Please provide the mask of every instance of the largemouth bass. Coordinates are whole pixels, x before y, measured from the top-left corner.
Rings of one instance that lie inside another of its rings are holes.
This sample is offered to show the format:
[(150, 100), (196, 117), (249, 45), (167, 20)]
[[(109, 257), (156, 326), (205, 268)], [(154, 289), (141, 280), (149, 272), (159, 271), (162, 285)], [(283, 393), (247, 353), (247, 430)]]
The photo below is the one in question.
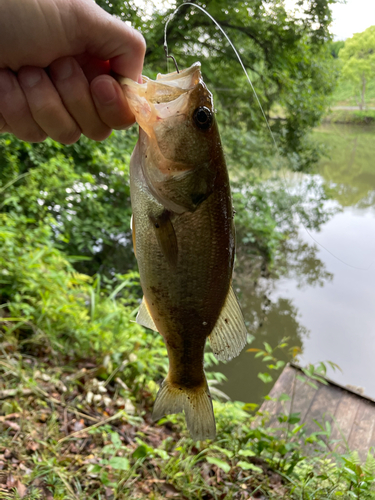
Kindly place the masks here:
[(165, 341), (169, 359), (169, 372), (158, 393), (153, 410), (153, 418), (158, 421), (163, 415), (184, 411), (188, 428), (193, 439), (214, 439), (216, 430), (212, 404), (203, 366), (205, 344), (207, 337), (218, 360), (228, 360), (238, 355), (246, 342), (246, 330), (241, 311), (231, 285), (235, 247), (235, 235), (229, 179), (216, 121), (212, 96), (201, 78), (200, 64), (196, 63), (191, 67), (178, 73), (158, 75), (156, 82), (144, 76), (142, 85), (127, 79), (121, 81), (126, 97), (140, 127), (139, 138), (131, 159), (130, 172), (133, 241), (144, 297), (137, 318), (139, 323), (161, 333)]

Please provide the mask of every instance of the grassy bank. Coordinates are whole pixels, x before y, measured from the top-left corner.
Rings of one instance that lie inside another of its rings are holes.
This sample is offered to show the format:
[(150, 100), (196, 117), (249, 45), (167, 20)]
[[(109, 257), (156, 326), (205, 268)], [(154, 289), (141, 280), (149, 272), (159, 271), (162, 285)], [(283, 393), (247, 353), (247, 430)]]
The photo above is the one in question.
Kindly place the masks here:
[(358, 110), (339, 110), (341, 109), (333, 110), (331, 109), (327, 115), (323, 118), (322, 123), (329, 123), (352, 124), (375, 124), (375, 111), (373, 110), (362, 111)]
[[(359, 100), (359, 96), (360, 95), (356, 96), (357, 89), (350, 83), (341, 79), (340, 79), (336, 88), (332, 96), (331, 106), (358, 106)], [(375, 81), (370, 81), (367, 85), (365, 101), (367, 107), (375, 107)]]
[[(75, 272), (63, 252), (52, 245), (49, 225), (38, 226), (20, 216), (3, 214), (0, 220), (1, 305), (0, 310), (0, 499), (118, 500), (174, 498), (196, 500), (267, 498), (319, 499), (334, 498), (375, 498), (372, 488), (375, 480), (375, 461), (371, 454), (365, 464), (361, 464), (356, 453), (336, 454), (328, 426), (317, 427), (315, 432), (307, 436), (297, 414), (280, 414), (280, 428), (269, 427), (267, 415), (249, 413), (253, 405), (225, 401), (215, 386), (221, 375), (213, 373), (214, 364), (212, 355), (206, 354), (206, 365), (213, 395), (218, 437), (215, 442), (193, 442), (187, 434), (184, 418), (180, 415), (164, 418), (156, 424), (151, 422), (151, 411), (159, 383), (165, 376), (167, 368), (166, 351), (160, 335), (144, 329), (133, 322), (138, 302), (132, 298), (137, 282), (137, 275), (118, 276), (115, 289), (99, 279)], [(264, 360), (270, 374), (277, 363), (271, 346), (265, 345), (265, 352), (257, 352)]]
[[(347, 107), (358, 107), (358, 99), (355, 94), (356, 90), (351, 83), (341, 80), (339, 80), (337, 87), (331, 99), (330, 109), (322, 121), (324, 123), (362, 124), (370, 124), (375, 122), (375, 110), (370, 109), (362, 110), (364, 111), (349, 109), (336, 109), (334, 108)], [(371, 108), (375, 107), (375, 81), (370, 81), (367, 86), (366, 97), (366, 107)]]

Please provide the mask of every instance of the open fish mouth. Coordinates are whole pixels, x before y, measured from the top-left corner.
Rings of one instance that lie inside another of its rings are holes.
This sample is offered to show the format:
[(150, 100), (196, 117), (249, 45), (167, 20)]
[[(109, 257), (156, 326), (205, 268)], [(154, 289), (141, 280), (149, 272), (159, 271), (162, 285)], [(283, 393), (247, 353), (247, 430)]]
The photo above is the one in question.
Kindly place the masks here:
[(119, 78), (119, 81), (122, 86), (130, 107), (135, 116), (136, 120), (141, 127), (148, 135), (152, 135), (150, 125), (154, 124), (161, 120), (178, 115), (183, 116), (187, 113), (187, 109), (189, 105), (189, 96), (199, 87), (204, 87), (207, 100), (211, 102), (211, 95), (204, 85), (201, 75), (201, 66), (198, 61), (190, 67), (179, 72), (174, 72), (166, 74), (158, 74), (156, 80), (154, 80), (142, 75), (142, 84), (138, 83), (126, 78)]

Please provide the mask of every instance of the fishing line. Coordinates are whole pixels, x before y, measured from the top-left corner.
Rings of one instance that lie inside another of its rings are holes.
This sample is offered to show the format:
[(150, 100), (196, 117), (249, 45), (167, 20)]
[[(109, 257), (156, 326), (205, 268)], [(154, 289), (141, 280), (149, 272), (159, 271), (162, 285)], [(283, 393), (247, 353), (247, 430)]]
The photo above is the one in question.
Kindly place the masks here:
[[(164, 30), (164, 49), (167, 59), (167, 65), (168, 63), (168, 58), (173, 58), (168, 54), (167, 34), (168, 24), (172, 21), (179, 10), (186, 5), (189, 5), (198, 9), (201, 11), (211, 20), (224, 36), (233, 50), (246, 76), (248, 82), (251, 88), (266, 124), (276, 151), (278, 157), (281, 159), (280, 151), (260, 101), (247, 71), (237, 50), (227, 34), (217, 21), (202, 7), (192, 2), (185, 2), (176, 8), (174, 12), (170, 14), (166, 20)], [(347, 266), (357, 270), (367, 271), (373, 266), (374, 262), (372, 262), (369, 266), (365, 268), (354, 266), (346, 262), (335, 255), (322, 244), (315, 239), (303, 222), (299, 214), (295, 212), (301, 224), (311, 239), (319, 246), (339, 261)], [(178, 67), (175, 59), (173, 59), (178, 73)], [(285, 186), (285, 190), (290, 194), (287, 187)], [(286, 179), (284, 179), (285, 184), (286, 184)]]

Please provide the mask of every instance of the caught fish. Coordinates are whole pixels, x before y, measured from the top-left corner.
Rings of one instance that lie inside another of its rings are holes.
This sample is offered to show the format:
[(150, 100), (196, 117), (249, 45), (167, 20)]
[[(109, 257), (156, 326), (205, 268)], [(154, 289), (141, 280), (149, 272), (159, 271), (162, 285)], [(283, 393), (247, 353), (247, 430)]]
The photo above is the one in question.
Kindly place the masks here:
[(193, 439), (213, 439), (216, 433), (212, 402), (203, 367), (205, 343), (208, 337), (213, 352), (219, 360), (228, 360), (238, 355), (246, 343), (246, 329), (241, 311), (231, 285), (235, 250), (235, 232), (229, 179), (216, 120), (212, 96), (203, 81), (199, 62), (181, 72), (159, 75), (155, 81), (144, 76), (142, 85), (125, 78), (121, 80), (127, 100), (139, 126), (139, 138), (131, 159), (130, 174), (133, 242), (144, 296), (137, 318), (138, 323), (159, 332), (165, 340), (169, 359), (169, 371), (158, 392), (153, 411), (154, 421), (165, 415), (184, 411), (188, 428)]

